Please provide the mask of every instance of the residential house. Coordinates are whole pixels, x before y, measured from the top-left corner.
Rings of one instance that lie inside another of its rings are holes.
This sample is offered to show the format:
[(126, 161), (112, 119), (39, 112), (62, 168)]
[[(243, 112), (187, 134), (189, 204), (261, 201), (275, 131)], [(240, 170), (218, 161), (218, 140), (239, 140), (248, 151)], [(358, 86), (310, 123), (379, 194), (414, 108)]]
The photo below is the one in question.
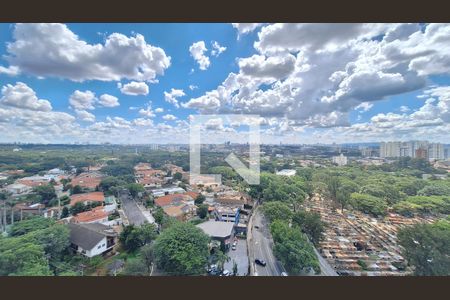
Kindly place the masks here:
[(5, 190), (10, 193), (14, 195), (24, 194), (29, 192), (33, 189), (30, 186), (18, 183), (14, 184), (12, 184), (5, 187)]
[(92, 209), (92, 210), (79, 213), (72, 218), (70, 222), (79, 223), (104, 223), (108, 222), (108, 214), (105, 210), (104, 208), (99, 206)]
[(68, 226), (70, 230), (70, 238), (71, 248), (77, 252), (81, 254), (90, 258), (107, 252), (111, 250), (114, 246), (116, 244), (117, 234), (112, 227), (97, 223), (84, 224), (70, 223)]
[(103, 176), (99, 173), (95, 172), (86, 172), (74, 177), (71, 181), (71, 185), (74, 186), (78, 185), (79, 186), (83, 188), (91, 190), (95, 190), (98, 185), (99, 185), (101, 181)]
[(103, 192), (89, 192), (91, 193), (75, 194), (70, 196), (70, 205), (73, 207), (76, 203), (81, 202), (86, 205), (90, 203), (97, 202), (101, 203), (102, 204), (104, 203), (105, 199)]
[(155, 197), (161, 197), (167, 195), (184, 193), (186, 192), (185, 190), (179, 187), (171, 187), (169, 188), (155, 189), (151, 191), (152, 195)]
[(156, 205), (162, 208), (167, 215), (171, 216), (183, 221), (195, 216), (196, 211), (195, 200), (192, 196), (196, 196), (191, 193), (189, 194), (185, 193), (183, 194), (172, 194), (163, 196), (155, 199), (154, 201)]
[(235, 191), (228, 191), (224, 192), (218, 193), (216, 198), (215, 199), (216, 203), (218, 203), (222, 205), (240, 205), (242, 206), (251, 202), (251, 198), (247, 195), (246, 194)]

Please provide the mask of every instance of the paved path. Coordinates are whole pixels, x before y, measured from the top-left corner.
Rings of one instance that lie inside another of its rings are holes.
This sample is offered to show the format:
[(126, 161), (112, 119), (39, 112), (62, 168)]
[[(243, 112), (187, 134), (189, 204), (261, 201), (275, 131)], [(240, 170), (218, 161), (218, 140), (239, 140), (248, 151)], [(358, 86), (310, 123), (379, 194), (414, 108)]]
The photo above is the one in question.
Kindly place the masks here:
[(318, 259), (321, 271), (320, 277), (321, 276), (339, 276), (334, 269), (320, 254), (316, 249), (314, 246), (314, 251)]

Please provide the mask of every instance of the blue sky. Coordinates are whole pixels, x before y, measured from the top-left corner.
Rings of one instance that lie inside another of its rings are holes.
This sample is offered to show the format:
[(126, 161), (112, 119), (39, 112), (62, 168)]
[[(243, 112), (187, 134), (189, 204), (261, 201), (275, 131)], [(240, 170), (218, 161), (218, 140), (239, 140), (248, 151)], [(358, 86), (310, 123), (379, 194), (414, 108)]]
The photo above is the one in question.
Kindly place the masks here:
[[(448, 143), (450, 114), (450, 41), (444, 38), (450, 33), (449, 24), (176, 24), (0, 24), (0, 128), (5, 134), (0, 138), (0, 142), (70, 142), (165, 143), (188, 142), (188, 121), (196, 114), (230, 114), (257, 115), (263, 141), (276, 143), (357, 142), (389, 140), (426, 139)], [(229, 140), (239, 141), (243, 137), (240, 126), (228, 127), (213, 120), (205, 127), (211, 142)], [(148, 87), (148, 92), (140, 90), (136, 96), (126, 91), (130, 83)], [(167, 100), (167, 94), (174, 90), (174, 100)], [(102, 95), (110, 97), (111, 102), (104, 104)]]

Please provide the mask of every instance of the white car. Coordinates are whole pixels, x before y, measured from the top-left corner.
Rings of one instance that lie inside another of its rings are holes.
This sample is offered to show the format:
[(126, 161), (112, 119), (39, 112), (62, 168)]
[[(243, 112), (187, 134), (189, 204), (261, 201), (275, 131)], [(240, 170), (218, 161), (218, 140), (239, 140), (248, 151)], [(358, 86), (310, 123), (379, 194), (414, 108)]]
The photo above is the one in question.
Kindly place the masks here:
[(287, 276), (289, 275), (285, 272), (283, 272), (282, 271), (281, 276)]
[(230, 271), (225, 269), (222, 273), (222, 276), (231, 276), (231, 272)]

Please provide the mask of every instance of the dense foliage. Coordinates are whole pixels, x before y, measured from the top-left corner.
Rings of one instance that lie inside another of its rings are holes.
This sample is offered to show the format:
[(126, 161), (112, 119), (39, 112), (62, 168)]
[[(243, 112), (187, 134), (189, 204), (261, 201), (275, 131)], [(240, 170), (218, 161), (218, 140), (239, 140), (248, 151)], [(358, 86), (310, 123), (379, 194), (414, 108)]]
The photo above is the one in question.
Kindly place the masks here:
[[(0, 275), (22, 275), (26, 276), (41, 275), (53, 275), (55, 270), (51, 266), (60, 262), (69, 245), (69, 231), (67, 227), (68, 226), (48, 223), (49, 226), (44, 228), (45, 223), (41, 220), (28, 220), (17, 223), (13, 228), (15, 236), (0, 239)], [(36, 229), (34, 230), (30, 227), (32, 223), (36, 224)], [(25, 225), (19, 224), (25, 221)]]
[(119, 241), (120, 241), (124, 249), (129, 252), (134, 252), (143, 246), (152, 242), (156, 238), (157, 234), (157, 229), (155, 225), (146, 223), (140, 226), (129, 225), (124, 228), (119, 237)]
[(164, 270), (167, 274), (174, 275), (199, 275), (205, 273), (205, 268), (207, 264), (209, 253), (208, 249), (209, 237), (200, 229), (189, 223), (183, 223), (177, 222), (166, 229), (159, 235), (155, 242), (154, 248), (155, 258), (158, 268)]
[(442, 220), (432, 224), (419, 224), (401, 229), (398, 234), (399, 243), (404, 247), (404, 255), (408, 261), (414, 268), (415, 275), (422, 276), (450, 276), (450, 222), (447, 220)]
[(282, 262), (289, 274), (296, 275), (306, 274), (311, 268), (317, 273), (321, 272), (320, 269), (317, 258), (310, 243), (306, 239), (297, 226), (292, 227), (291, 228), (287, 222), (280, 220), (276, 220), (269, 226), (275, 243), (273, 248), (275, 256)]

